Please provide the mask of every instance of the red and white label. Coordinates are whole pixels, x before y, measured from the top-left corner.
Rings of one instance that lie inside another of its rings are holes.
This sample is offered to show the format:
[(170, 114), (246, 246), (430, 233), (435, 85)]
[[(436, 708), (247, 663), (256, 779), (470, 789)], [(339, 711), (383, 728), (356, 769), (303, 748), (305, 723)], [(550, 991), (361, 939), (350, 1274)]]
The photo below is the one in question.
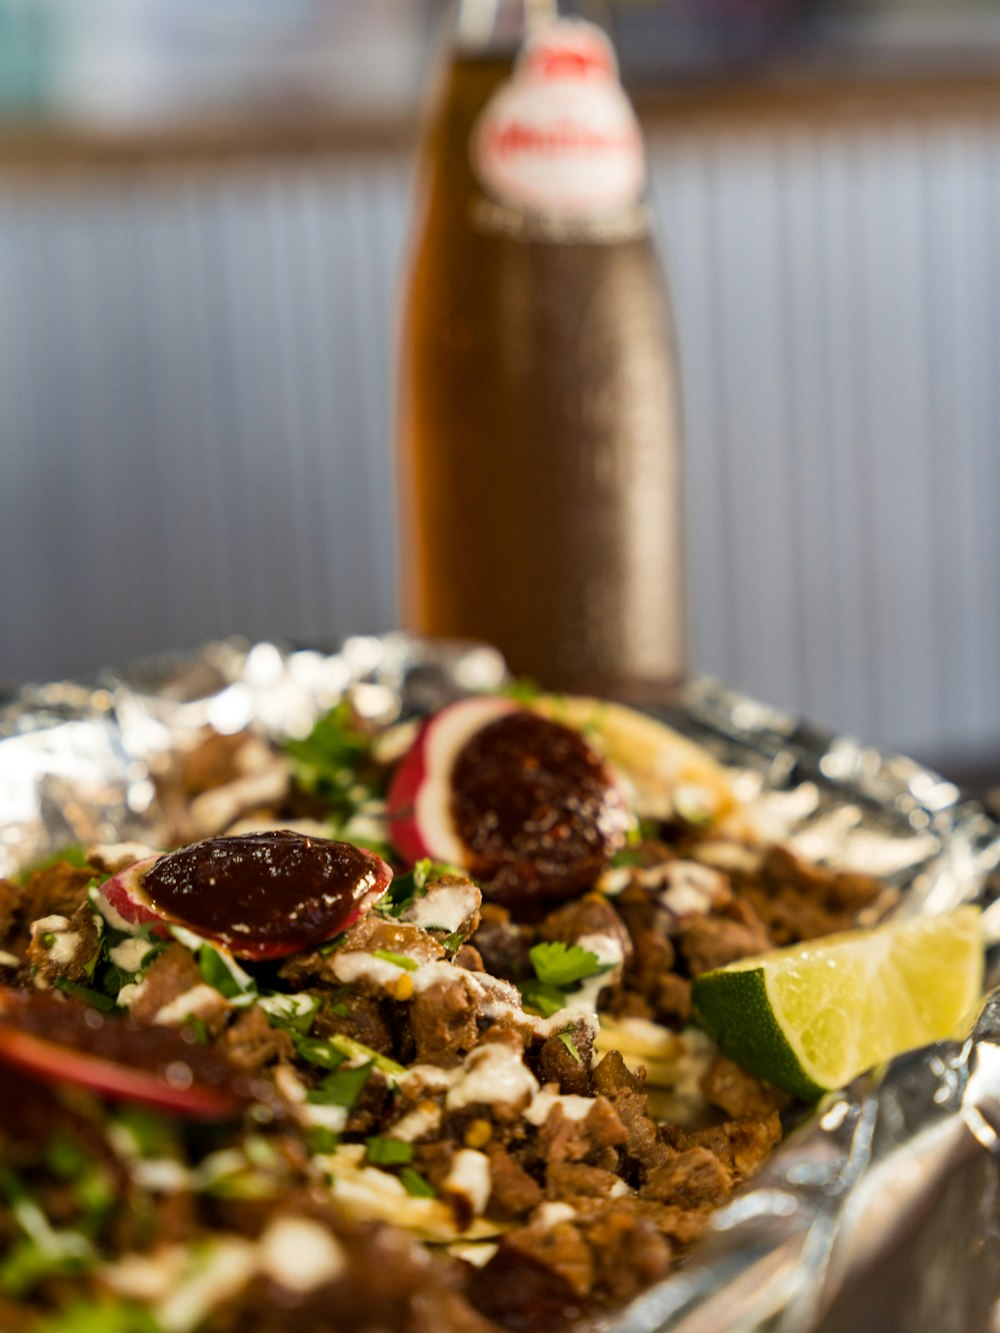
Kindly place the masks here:
[(646, 170), (642, 140), (635, 114), (620, 85), (613, 48), (599, 28), (578, 19), (553, 22), (529, 40), (520, 53), (511, 78), (502, 85), (487, 104), (475, 128), (471, 146), (473, 166), (485, 189), (500, 202), (536, 213), (568, 219), (595, 219), (637, 205), (645, 188)]

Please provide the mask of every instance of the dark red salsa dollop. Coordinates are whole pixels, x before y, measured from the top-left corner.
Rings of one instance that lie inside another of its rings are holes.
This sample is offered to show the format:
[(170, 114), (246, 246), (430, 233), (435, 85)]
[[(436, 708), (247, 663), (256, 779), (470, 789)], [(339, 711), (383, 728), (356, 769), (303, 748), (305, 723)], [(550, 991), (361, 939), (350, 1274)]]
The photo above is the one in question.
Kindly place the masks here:
[(452, 772), (452, 814), (457, 832), (471, 853), (470, 871), (490, 898), (503, 903), (523, 905), (530, 901), (571, 897), (591, 885), (610, 856), (624, 845), (629, 820), (624, 800), (602, 760), (577, 731), (529, 711), (515, 711), (485, 726), (459, 751)]
[(154, 908), (200, 933), (228, 944), (241, 958), (276, 957), (314, 947), (344, 930), (388, 887), (392, 873), (379, 856), (351, 844), (284, 831), (211, 838), (162, 856), (143, 876), (142, 888)]

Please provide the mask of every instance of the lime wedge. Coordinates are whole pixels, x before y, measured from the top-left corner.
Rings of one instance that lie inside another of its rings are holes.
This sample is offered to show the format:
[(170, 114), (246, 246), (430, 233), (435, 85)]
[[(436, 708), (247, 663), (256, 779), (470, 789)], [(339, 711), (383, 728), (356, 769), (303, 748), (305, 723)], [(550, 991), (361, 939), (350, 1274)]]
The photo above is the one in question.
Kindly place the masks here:
[(897, 1054), (953, 1035), (975, 1006), (983, 986), (984, 944), (978, 908), (967, 906), (943, 915), (888, 923), (873, 929), (846, 932), (744, 960), (695, 978), (691, 995), (696, 1017), (725, 1054), (752, 1073), (809, 1101), (826, 1091), (842, 1087), (861, 1072)]

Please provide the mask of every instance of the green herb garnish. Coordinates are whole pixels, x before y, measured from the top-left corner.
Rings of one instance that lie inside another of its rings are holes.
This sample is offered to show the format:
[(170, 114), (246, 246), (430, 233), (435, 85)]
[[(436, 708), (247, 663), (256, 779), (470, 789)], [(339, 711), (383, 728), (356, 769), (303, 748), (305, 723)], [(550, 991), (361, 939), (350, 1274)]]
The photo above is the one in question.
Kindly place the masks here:
[(524, 1005), (536, 1011), (546, 1018), (551, 1017), (566, 1006), (566, 994), (556, 987), (548, 986), (537, 980), (521, 983), (519, 987)]
[(206, 942), (197, 951), (198, 966), (203, 980), (227, 999), (235, 999), (256, 994), (256, 983), (236, 964), (227, 959), (216, 947)]
[(410, 1143), (387, 1136), (378, 1136), (366, 1138), (367, 1160), (375, 1166), (386, 1166), (405, 1165), (412, 1161), (414, 1149)]
[(539, 943), (530, 950), (530, 957), (537, 977), (544, 984), (562, 989), (609, 970), (611, 965), (602, 963), (596, 954), (577, 945), (568, 946), (561, 941)]
[(519, 984), (523, 1003), (548, 1018), (566, 1006), (568, 1001), (567, 991), (582, 981), (611, 970), (614, 965), (602, 963), (596, 954), (577, 945), (568, 946), (561, 942), (545, 942), (534, 945), (529, 954), (536, 973), (536, 979)]
[(419, 966), (418, 962), (410, 956), (394, 951), (386, 949), (372, 950), (372, 956), (388, 962), (409, 972), (415, 972)]
[(339, 1145), (340, 1137), (337, 1133), (325, 1127), (309, 1127), (305, 1133), (306, 1144), (310, 1155), (320, 1154), (325, 1155), (333, 1153)]
[(628, 847), (612, 855), (608, 863), (609, 868), (634, 867), (643, 866), (644, 860), (642, 853), (635, 849)]
[(573, 1040), (569, 1029), (556, 1034), (559, 1040), (563, 1043), (570, 1054), (577, 1063), (582, 1066), (583, 1062), (582, 1058)]
[(306, 739), (286, 741), (285, 749), (293, 761), (296, 781), (303, 790), (319, 797), (330, 809), (337, 824), (345, 823), (365, 801), (379, 794), (375, 786), (361, 779), (361, 770), (370, 763), (373, 737), (359, 727), (356, 715), (349, 701), (341, 700), (332, 710), (319, 719)]
[(412, 1196), (424, 1198), (437, 1198), (437, 1192), (423, 1176), (410, 1166), (404, 1166), (399, 1175), (399, 1179), (406, 1189)]
[(36, 1333), (161, 1333), (161, 1327), (149, 1311), (133, 1304), (116, 1304), (88, 1301), (81, 1304), (75, 1304), (60, 1311), (36, 1326)]
[(94, 989), (68, 980), (64, 978), (56, 978), (53, 982), (54, 987), (74, 997), (103, 1012), (111, 1012), (115, 1006), (114, 1000), (106, 995)]
[(329, 1043), (350, 1059), (368, 1061), (385, 1074), (395, 1076), (405, 1073), (405, 1067), (384, 1055), (346, 1035), (334, 1033), (329, 1036)]
[(325, 1040), (306, 1036), (292, 1032), (292, 1040), (297, 1054), (305, 1061), (318, 1067), (330, 1070), (337, 1070), (348, 1057)]
[(451, 864), (435, 862), (426, 857), (417, 862), (410, 873), (394, 878), (387, 892), (374, 909), (384, 915), (399, 918), (413, 902), (425, 893), (428, 883), (445, 875), (459, 875), (464, 877), (464, 872)]
[(327, 1075), (317, 1086), (308, 1093), (307, 1100), (310, 1104), (340, 1106), (348, 1109), (352, 1108), (365, 1085), (374, 1067), (374, 1062), (370, 1061), (364, 1065), (357, 1067), (342, 1067)]

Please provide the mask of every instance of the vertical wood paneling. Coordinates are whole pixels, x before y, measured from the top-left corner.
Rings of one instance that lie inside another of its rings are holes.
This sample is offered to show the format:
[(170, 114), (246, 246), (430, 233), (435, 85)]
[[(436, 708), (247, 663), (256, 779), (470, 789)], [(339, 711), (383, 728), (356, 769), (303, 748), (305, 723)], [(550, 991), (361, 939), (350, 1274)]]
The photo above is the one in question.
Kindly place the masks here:
[[(929, 751), (1000, 744), (1000, 597), (1000, 257), (1000, 129), (975, 123), (936, 128), (682, 134), (652, 142), (653, 209), (670, 270), (682, 350), (688, 432), (687, 493), (694, 665), (883, 743)], [(199, 169), (89, 184), (8, 187), (0, 196), (0, 620), (15, 629), (0, 645), (0, 679), (56, 675), (233, 630), (319, 640), (394, 623), (396, 539), (391, 437), (391, 364), (410, 165), (402, 158), (359, 154), (321, 163)]]

